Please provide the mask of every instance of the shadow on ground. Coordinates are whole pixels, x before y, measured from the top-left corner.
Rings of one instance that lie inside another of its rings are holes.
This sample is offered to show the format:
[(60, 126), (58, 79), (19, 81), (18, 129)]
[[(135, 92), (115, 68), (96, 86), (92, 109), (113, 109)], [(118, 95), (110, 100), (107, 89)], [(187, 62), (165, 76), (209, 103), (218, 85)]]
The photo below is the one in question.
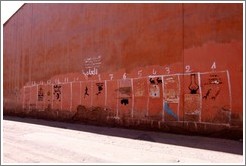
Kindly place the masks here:
[(161, 143), (165, 144), (169, 144), (194, 148), (198, 148), (200, 149), (217, 151), (236, 154), (243, 155), (243, 142), (241, 141), (213, 138), (198, 136), (190, 136), (174, 134), (160, 132), (156, 132), (137, 130), (120, 128), (112, 127), (108, 127), (94, 126), (81, 123), (67, 123), (54, 121), (50, 121), (39, 119), (24, 118), (9, 116), (4, 116), (3, 119), (8, 120), (21, 122), (35, 124), (61, 128), (80, 131), (93, 133), (111, 136), (122, 137), (124, 138), (135, 139), (146, 141)]

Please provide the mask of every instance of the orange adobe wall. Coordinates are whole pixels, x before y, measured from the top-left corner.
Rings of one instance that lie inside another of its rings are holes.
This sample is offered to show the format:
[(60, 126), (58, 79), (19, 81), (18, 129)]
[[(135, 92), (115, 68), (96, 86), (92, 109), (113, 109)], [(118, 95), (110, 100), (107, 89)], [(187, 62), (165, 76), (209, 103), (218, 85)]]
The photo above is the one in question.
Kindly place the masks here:
[(96, 123), (174, 132), (183, 132), (205, 134), (228, 130), (232, 131), (237, 130), (242, 136), (243, 110), (243, 3), (217, 4), (213, 3), (185, 4), (170, 3), (152, 4), (88, 4), (84, 3), (76, 4), (30, 4), (23, 6), (9, 21), (4, 24), (3, 35), (3, 102), (4, 114), (44, 118), (53, 120), (82, 121), (90, 123)]

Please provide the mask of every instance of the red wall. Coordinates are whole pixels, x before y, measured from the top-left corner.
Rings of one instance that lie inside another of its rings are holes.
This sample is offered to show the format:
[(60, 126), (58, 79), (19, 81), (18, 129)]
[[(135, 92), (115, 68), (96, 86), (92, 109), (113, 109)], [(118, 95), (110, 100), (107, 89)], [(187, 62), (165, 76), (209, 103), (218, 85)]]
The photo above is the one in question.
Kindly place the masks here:
[[(4, 83), (4, 110), (14, 110), (43, 110), (48, 107), (54, 109), (75, 112), (78, 105), (83, 105), (88, 108), (97, 107), (113, 110), (112, 116), (142, 119), (149, 119), (166, 122), (173, 121), (177, 122), (184, 121), (203, 123), (238, 125), (242, 122), (243, 108), (243, 62), (243, 4), (165, 4), (25, 4), (4, 26), (4, 49), (3, 53), (4, 67), (3, 73)], [(84, 73), (89, 71), (93, 71), (87, 77)]]

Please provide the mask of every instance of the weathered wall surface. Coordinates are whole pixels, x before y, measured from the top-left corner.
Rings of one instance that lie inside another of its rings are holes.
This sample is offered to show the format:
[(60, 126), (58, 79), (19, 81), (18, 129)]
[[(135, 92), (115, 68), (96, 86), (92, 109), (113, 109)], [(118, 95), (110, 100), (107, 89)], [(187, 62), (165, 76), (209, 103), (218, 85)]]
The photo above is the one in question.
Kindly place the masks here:
[(242, 128), (243, 104), (243, 17), (243, 4), (238, 4), (25, 4), (4, 26), (4, 71), (4, 113), (21, 113), (27, 115), (78, 120), (78, 119), (108, 122), (112, 120), (121, 125), (139, 126), (149, 124), (154, 128), (182, 127), (194, 131), (202, 132), (212, 130), (230, 129), (234, 127)]

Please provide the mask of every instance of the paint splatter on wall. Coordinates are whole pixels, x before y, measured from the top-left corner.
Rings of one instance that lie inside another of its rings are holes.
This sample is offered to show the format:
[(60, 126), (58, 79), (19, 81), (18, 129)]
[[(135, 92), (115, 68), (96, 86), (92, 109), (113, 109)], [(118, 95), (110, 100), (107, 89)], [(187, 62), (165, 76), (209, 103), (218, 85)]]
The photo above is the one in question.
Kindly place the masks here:
[(163, 111), (164, 110), (167, 115), (169, 115), (176, 120), (178, 120), (178, 117), (170, 107), (168, 102), (164, 102), (163, 106), (164, 105)]

